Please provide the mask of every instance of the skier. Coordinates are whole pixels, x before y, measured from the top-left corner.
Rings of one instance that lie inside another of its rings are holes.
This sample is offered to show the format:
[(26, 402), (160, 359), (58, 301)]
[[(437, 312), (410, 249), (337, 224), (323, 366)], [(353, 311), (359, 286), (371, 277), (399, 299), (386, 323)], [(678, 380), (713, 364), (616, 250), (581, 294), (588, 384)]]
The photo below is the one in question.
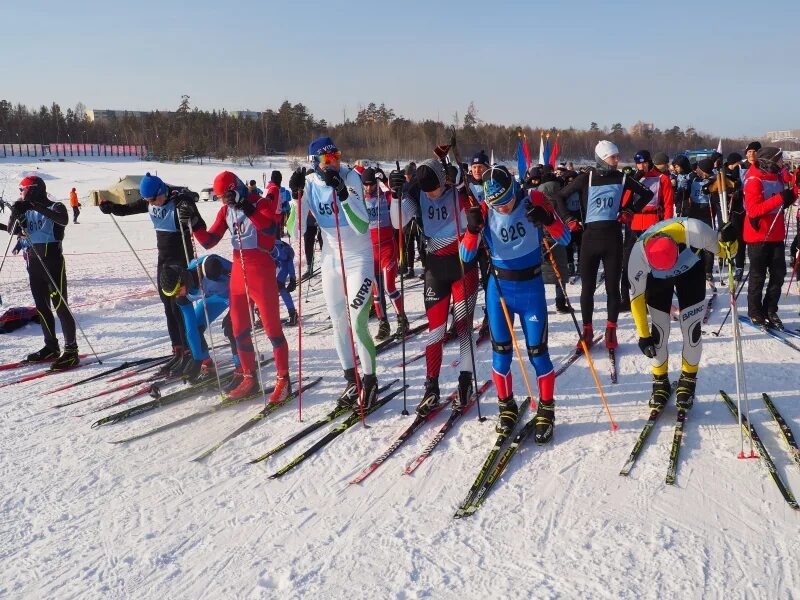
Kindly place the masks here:
[[(141, 197), (140, 201), (124, 205), (103, 201), (99, 205), (101, 212), (118, 216), (148, 213), (155, 229), (158, 252), (156, 280), (160, 280), (161, 272), (166, 265), (186, 266), (186, 248), (191, 246), (191, 228), (206, 226), (196, 208), (197, 194), (183, 187), (168, 186), (158, 177), (147, 173), (141, 180), (139, 190)], [(161, 369), (162, 374), (180, 375), (184, 369), (190, 368), (193, 359), (187, 344), (181, 312), (174, 299), (167, 296), (159, 289), (159, 293), (165, 312), (169, 336), (172, 344), (173, 356)], [(179, 208), (183, 208), (183, 212), (191, 218), (188, 227), (185, 218), (179, 217)]]
[[(583, 323), (583, 336), (588, 348), (593, 340), (594, 290), (600, 263), (603, 262), (607, 295), (607, 323), (605, 333), (605, 346), (610, 349), (617, 348), (616, 329), (620, 307), (620, 286), (622, 271), (622, 237), (621, 224), (629, 223), (633, 215), (649, 203), (653, 196), (653, 192), (629, 176), (619, 171), (619, 151), (616, 145), (606, 140), (601, 140), (595, 147), (596, 166), (585, 173), (579, 174), (573, 182), (554, 194), (555, 201), (559, 214), (572, 232), (583, 230), (580, 255), (580, 276), (582, 283), (580, 303)], [(570, 215), (565, 201), (576, 191), (581, 193), (581, 212), (584, 216), (583, 223)], [(626, 192), (636, 197), (623, 206), (622, 201)], [(579, 340), (577, 347), (579, 352), (582, 347)]]
[(510, 434), (517, 422), (518, 408), (513, 396), (512, 376), (510, 370), (513, 349), (511, 336), (501, 303), (501, 298), (505, 301), (512, 324), (515, 314), (519, 315), (525, 337), (529, 359), (537, 374), (540, 400), (536, 415), (535, 438), (538, 443), (546, 443), (552, 438), (554, 425), (554, 388), (555, 376), (548, 349), (548, 322), (544, 283), (541, 274), (541, 256), (539, 227), (543, 226), (562, 247), (569, 243), (570, 233), (543, 194), (539, 190), (523, 191), (505, 167), (491, 167), (482, 174), (485, 202), (467, 209), (467, 231), (459, 246), (462, 259), (466, 264), (475, 260), (481, 239), (485, 240), (489, 249), (492, 266), (486, 297), (493, 351), (493, 379), (497, 390), (500, 415), (496, 432)]
[[(187, 341), (194, 360), (191, 366), (182, 374), (193, 383), (215, 377), (214, 365), (209, 355), (208, 348), (203, 334), (209, 325), (206, 321), (206, 311), (210, 322), (216, 320), (229, 306), (230, 277), (233, 264), (228, 260), (215, 254), (208, 254), (192, 260), (185, 269), (177, 265), (168, 265), (162, 270), (159, 284), (164, 295), (175, 298), (183, 316)], [(238, 355), (234, 352), (234, 366), (239, 367)], [(235, 350), (235, 339), (231, 334), (230, 340)]]
[[(533, 172), (530, 181), (531, 185), (535, 185), (534, 189), (542, 193), (547, 197), (551, 197), (563, 187), (562, 180), (558, 179), (549, 164)], [(552, 285), (555, 293), (555, 310), (561, 314), (568, 314), (570, 310), (564, 293), (558, 282), (555, 272), (549, 260), (543, 260), (542, 265), (542, 272), (543, 280), (546, 285)], [(546, 229), (542, 235), (550, 244), (552, 256), (555, 260), (558, 271), (563, 275), (568, 272), (574, 272), (574, 264), (571, 271), (568, 265), (568, 247), (556, 244)], [(569, 201), (577, 201), (579, 205), (579, 193), (574, 193), (570, 196)], [(575, 215), (568, 201), (567, 207), (571, 215)], [(577, 214), (580, 214), (580, 205), (578, 207)]]
[(233, 248), (233, 263), (230, 284), (230, 309), (233, 332), (241, 365), (242, 373), (231, 381), (225, 390), (230, 398), (244, 398), (257, 391), (259, 376), (253, 342), (251, 302), (257, 306), (265, 331), (272, 345), (277, 374), (274, 388), (268, 402), (275, 404), (283, 403), (292, 391), (288, 368), (288, 346), (281, 327), (279, 311), (275, 261), (278, 253), (274, 244), (279, 225), (277, 221), (277, 197), (269, 192), (263, 199), (254, 193), (249, 193), (242, 181), (230, 171), (222, 171), (214, 179), (214, 193), (224, 201), (213, 224), (207, 229), (203, 226), (194, 229), (194, 235), (204, 248), (211, 248), (220, 242), (226, 231), (230, 231)]
[[(429, 159), (418, 165), (416, 173), (418, 185), (411, 188), (408, 196), (403, 196), (402, 207), (403, 223), (400, 223), (400, 202), (391, 205), (392, 223), (399, 230), (414, 218), (418, 219), (425, 242), (426, 252), (424, 278), (424, 300), (429, 332), (426, 350), (426, 378), (424, 395), (416, 410), (418, 415), (425, 416), (440, 403), (439, 378), (442, 360), (442, 352), (448, 313), (451, 299), (454, 305), (455, 325), (460, 347), (460, 370), (455, 408), (462, 408), (467, 405), (473, 389), (472, 359), (474, 352), (472, 326), (478, 286), (478, 269), (476, 260), (460, 264), (459, 243), (466, 230), (465, 210), (470, 205), (465, 191), (447, 183), (444, 166), (439, 160)], [(401, 188), (403, 173), (393, 170), (390, 176), (390, 186), (394, 189)]]
[[(656, 223), (641, 235), (632, 249), (627, 273), (631, 288), (631, 311), (639, 337), (639, 349), (652, 360), (653, 388), (649, 406), (656, 408), (665, 405), (671, 394), (671, 388), (668, 376), (668, 343), (671, 319), (670, 314), (673, 291), (677, 294), (683, 343), (681, 373), (676, 392), (676, 403), (679, 408), (688, 409), (692, 407), (702, 349), (701, 327), (706, 301), (706, 289), (703, 264), (698, 251), (703, 250), (729, 258), (735, 254), (737, 233), (735, 226), (728, 222), (718, 234), (710, 225), (689, 217), (678, 217)], [(648, 312), (652, 323), (648, 325)]]
[(735, 266), (734, 281), (739, 282), (742, 278), (747, 246), (743, 239), (744, 221), (745, 215), (743, 195), (742, 156), (734, 151), (727, 156), (724, 172), (725, 176), (733, 183), (733, 188), (728, 193), (729, 211), (730, 219), (733, 223), (739, 235), (737, 252), (735, 258)]
[[(306, 270), (302, 278), (308, 279), (313, 275), (315, 250), (313, 249), (316, 241), (322, 250), (322, 242), (321, 233), (316, 220), (313, 215), (308, 213), (306, 223), (306, 231), (303, 237), (303, 241), (304, 247), (303, 254), (306, 260)], [(295, 170), (290, 178), (289, 185), (291, 192), (291, 198), (295, 200), (301, 198), (304, 190), (306, 174), (306, 166)]]
[(389, 322), (385, 310), (385, 303), (380, 302), (386, 293), (393, 305), (397, 314), (397, 336), (402, 337), (408, 329), (408, 321), (405, 314), (403, 300), (399, 291), (396, 287), (396, 281), (398, 266), (398, 251), (394, 229), (391, 222), (389, 205), (393, 200), (389, 191), (381, 189), (382, 179), (374, 168), (366, 168), (361, 174), (365, 202), (369, 218), (369, 224), (374, 261), (374, 270), (377, 281), (373, 288), (373, 302), (376, 314), (379, 319), (379, 328), (375, 339), (379, 341), (387, 339), (391, 333)]
[(282, 300), (288, 312), (288, 319), (287, 324), (291, 326), (297, 325), (298, 321), (298, 315), (291, 295), (297, 287), (297, 282), (294, 264), (295, 253), (290, 244), (286, 243), (279, 239), (275, 239), (275, 248), (277, 249), (276, 268), (276, 277), (278, 290)]
[[(415, 250), (421, 264), (424, 265), (424, 260), (425, 250), (423, 246), (423, 241), (419, 226), (416, 219), (412, 219), (403, 229), (401, 233), (404, 237), (403, 244), (403, 254), (398, 272), (402, 277), (414, 278), (416, 275), (414, 267), (415, 257)], [(416, 179), (416, 163), (411, 162), (405, 167), (404, 176), (405, 180), (401, 189), (398, 197), (404, 198), (410, 194), (412, 189), (418, 186)]]
[[(48, 197), (44, 180), (37, 176), (27, 176), (19, 182), (20, 197), (12, 206), (7, 229), (9, 235), (18, 235), (25, 255), (31, 291), (39, 317), (45, 344), (43, 348), (27, 356), (25, 362), (52, 361), (50, 370), (63, 370), (78, 366), (79, 360), (75, 321), (67, 305), (67, 286), (66, 267), (62, 246), (65, 230), (70, 218), (63, 203), (51, 201)], [(53, 309), (58, 316), (64, 338), (64, 352), (60, 353), (59, 341), (56, 335)], [(53, 289), (53, 282), (57, 283), (58, 289)]]
[[(357, 172), (341, 165), (341, 152), (329, 137), (320, 137), (311, 142), (308, 149), (309, 160), (313, 162), (313, 171), (306, 173), (300, 212), (297, 203), (293, 204), (287, 228), (292, 237), (306, 234), (309, 214), (314, 217), (325, 239), (321, 254), (321, 269), (323, 293), (332, 323), (334, 343), (346, 382), (345, 388), (336, 403), (341, 406), (356, 407), (360, 401), (363, 410), (368, 408), (376, 401), (377, 381), (375, 373), (375, 346), (368, 328), (370, 297), (375, 280), (371, 241), (369, 234), (369, 219), (363, 197), (361, 178)], [(359, 383), (354, 356), (357, 352), (364, 375), (360, 381), (361, 397), (358, 396)]]
[(80, 213), (80, 207), (82, 206), (79, 201), (77, 193), (75, 188), (73, 187), (70, 192), (69, 197), (70, 207), (72, 208), (73, 216), (73, 224), (79, 224), (77, 219)]
[(778, 315), (778, 304), (786, 272), (785, 253), (785, 226), (783, 213), (796, 201), (795, 191), (787, 186), (781, 174), (783, 166), (782, 151), (775, 147), (763, 147), (757, 153), (757, 162), (748, 169), (744, 185), (744, 202), (746, 214), (744, 221), (744, 239), (748, 246), (748, 254), (750, 265), (748, 289), (748, 314), (753, 324), (783, 329), (783, 324)]

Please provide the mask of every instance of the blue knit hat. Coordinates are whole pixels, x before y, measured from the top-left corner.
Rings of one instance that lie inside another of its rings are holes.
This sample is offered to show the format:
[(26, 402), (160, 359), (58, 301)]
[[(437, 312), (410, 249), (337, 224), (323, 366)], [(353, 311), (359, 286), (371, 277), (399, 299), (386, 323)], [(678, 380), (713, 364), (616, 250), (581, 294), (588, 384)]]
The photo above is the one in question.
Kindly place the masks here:
[(142, 198), (153, 198), (161, 194), (167, 194), (167, 186), (158, 176), (152, 176), (149, 172), (141, 179), (139, 190)]
[(319, 155), (338, 151), (338, 149), (330, 137), (321, 137), (316, 139), (311, 142), (308, 148), (308, 152), (309, 160), (314, 160), (314, 158), (319, 156)]
[(489, 158), (485, 152), (485, 151), (481, 150), (472, 157), (471, 165), (476, 165), (480, 164), (481, 165), (490, 166), (490, 162)]

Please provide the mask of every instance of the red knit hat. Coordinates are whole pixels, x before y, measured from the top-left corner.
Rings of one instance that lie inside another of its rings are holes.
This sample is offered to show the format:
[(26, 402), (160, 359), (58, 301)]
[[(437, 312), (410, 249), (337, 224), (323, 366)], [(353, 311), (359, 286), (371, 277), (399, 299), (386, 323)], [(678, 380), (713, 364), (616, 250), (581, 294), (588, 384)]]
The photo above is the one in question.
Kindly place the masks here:
[(646, 259), (653, 269), (658, 270), (665, 271), (673, 268), (677, 261), (679, 252), (677, 243), (669, 236), (664, 234), (656, 234), (648, 239), (644, 244), (644, 250)]

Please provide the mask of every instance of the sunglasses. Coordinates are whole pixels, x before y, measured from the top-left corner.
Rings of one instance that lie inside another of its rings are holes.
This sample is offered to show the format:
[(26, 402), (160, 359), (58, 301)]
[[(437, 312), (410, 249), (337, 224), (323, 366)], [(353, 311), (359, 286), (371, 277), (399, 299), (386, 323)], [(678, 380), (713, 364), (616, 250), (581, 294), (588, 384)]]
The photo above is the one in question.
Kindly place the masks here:
[(337, 151), (321, 154), (316, 157), (320, 165), (324, 166), (333, 163), (341, 158), (341, 151)]

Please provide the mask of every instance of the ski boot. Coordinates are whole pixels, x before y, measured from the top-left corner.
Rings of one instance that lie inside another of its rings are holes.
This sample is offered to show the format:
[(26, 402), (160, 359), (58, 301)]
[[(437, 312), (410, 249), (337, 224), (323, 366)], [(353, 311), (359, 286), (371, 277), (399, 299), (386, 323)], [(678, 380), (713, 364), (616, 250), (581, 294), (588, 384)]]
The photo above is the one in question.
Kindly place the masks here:
[(222, 387), (222, 391), (227, 394), (237, 388), (241, 384), (243, 376), (243, 370), (241, 366), (235, 367), (235, 369), (232, 377), (230, 381)]
[(408, 335), (409, 327), (409, 323), (407, 318), (405, 314), (399, 314), (397, 317), (397, 322), (396, 337), (401, 338)]
[(676, 405), (679, 409), (688, 410), (692, 408), (695, 396), (696, 380), (696, 374), (689, 373), (682, 371), (676, 390)]
[(615, 322), (607, 321), (607, 325), (605, 331), (604, 337), (605, 343), (606, 348), (610, 350), (615, 349), (619, 346), (618, 345), (616, 334), (617, 325)]
[(518, 407), (512, 395), (505, 398), (499, 398), (498, 403), (499, 419), (495, 429), (496, 433), (503, 435), (510, 435), (514, 429), (518, 419)]
[(534, 439), (537, 444), (545, 444), (551, 441), (554, 431), (554, 401), (546, 402), (540, 401), (534, 420)]
[(377, 334), (375, 335), (374, 339), (379, 342), (388, 339), (391, 335), (390, 325), (388, 320), (385, 316), (384, 318), (380, 320)]
[[(586, 342), (587, 348), (591, 347), (594, 335), (593, 332), (593, 328), (591, 324), (584, 324), (583, 329), (583, 334), (581, 339)], [(583, 353), (583, 348), (580, 339), (576, 345), (576, 353)]]
[(337, 408), (352, 408), (357, 405), (358, 399), (358, 387), (356, 381), (355, 368), (345, 369), (344, 375), (346, 380), (346, 386), (345, 388), (337, 400)]
[(557, 297), (555, 301), (555, 305), (557, 313), (562, 314), (568, 314), (571, 312), (570, 308), (567, 303), (566, 299), (563, 297)]
[(227, 398), (235, 400), (238, 399), (243, 399), (258, 392), (258, 382), (256, 377), (251, 373), (243, 373), (239, 385), (227, 393)]
[(297, 310), (290, 310), (288, 314), (288, 318), (286, 324), (290, 326), (296, 326), (298, 323), (298, 315)]
[(421, 417), (425, 417), (439, 405), (441, 399), (438, 379), (433, 377), (426, 377), (425, 392), (421, 401), (416, 408), (416, 414)]
[(194, 376), (188, 378), (189, 383), (194, 384), (205, 382), (216, 377), (216, 370), (213, 362), (211, 358), (207, 358), (200, 361), (200, 367), (198, 373)]
[(55, 360), (59, 358), (60, 350), (59, 346), (57, 344), (54, 346), (44, 346), (43, 348), (36, 352), (30, 354), (21, 362), (42, 362), (50, 360)]
[(654, 409), (663, 408), (671, 395), (671, 386), (667, 375), (654, 375), (653, 378), (652, 394), (648, 403), (649, 407)]
[(171, 369), (177, 362), (183, 358), (184, 347), (178, 345), (174, 345), (172, 349), (172, 357), (165, 363), (160, 367), (156, 374), (157, 377), (165, 377), (169, 374)]
[(187, 361), (183, 370), (181, 374), (182, 378), (186, 381), (191, 381), (197, 377), (202, 369), (203, 361), (197, 360), (192, 359), (191, 361)]
[(181, 356), (179, 361), (178, 359), (169, 370), (168, 375), (172, 377), (181, 376), (189, 367), (194, 360), (190, 350), (186, 349)]
[(65, 344), (64, 352), (51, 364), (50, 369), (52, 371), (57, 371), (69, 369), (78, 366), (80, 360), (78, 354), (78, 349), (77, 344), (73, 343), (71, 344)]
[(749, 317), (754, 326), (765, 328), (767, 324), (766, 320), (762, 314), (758, 313), (751, 313)]
[(373, 374), (365, 374), (362, 380), (362, 387), (361, 404), (365, 412), (368, 410), (374, 405), (377, 400), (377, 391), (378, 387), (377, 382), (377, 377)]
[(782, 321), (779, 317), (776, 311), (768, 311), (766, 319), (767, 326), (779, 330), (784, 330), (784, 325)]
[(291, 388), (291, 381), (288, 373), (277, 376), (273, 391), (268, 400), (269, 404), (275, 404), (279, 405), (284, 403), (288, 398), (292, 391)]
[(468, 405), (473, 395), (473, 376), (471, 372), (467, 371), (461, 371), (458, 380), (458, 390), (457, 395), (453, 402), (453, 409), (462, 410)]

